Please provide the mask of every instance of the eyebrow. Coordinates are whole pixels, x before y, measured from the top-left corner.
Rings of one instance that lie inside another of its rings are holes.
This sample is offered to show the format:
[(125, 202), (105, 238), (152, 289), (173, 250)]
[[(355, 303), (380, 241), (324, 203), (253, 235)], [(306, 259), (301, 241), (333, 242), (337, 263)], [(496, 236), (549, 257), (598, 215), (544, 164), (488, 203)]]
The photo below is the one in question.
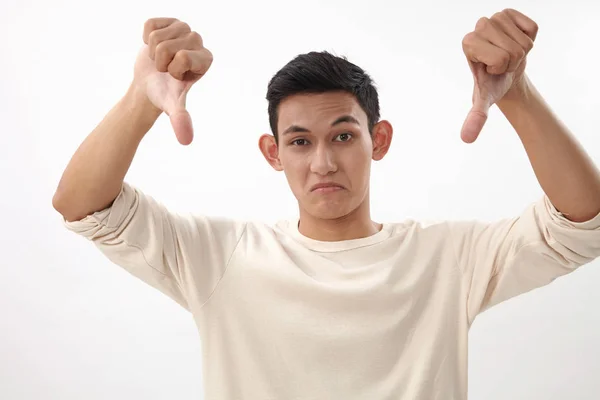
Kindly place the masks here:
[[(346, 123), (351, 123), (360, 126), (359, 120), (350, 115), (345, 115), (336, 119), (331, 125), (331, 128), (339, 124)], [(291, 133), (310, 132), (310, 130), (306, 128), (296, 125), (292, 125), (286, 129), (282, 134), (282, 136)]]

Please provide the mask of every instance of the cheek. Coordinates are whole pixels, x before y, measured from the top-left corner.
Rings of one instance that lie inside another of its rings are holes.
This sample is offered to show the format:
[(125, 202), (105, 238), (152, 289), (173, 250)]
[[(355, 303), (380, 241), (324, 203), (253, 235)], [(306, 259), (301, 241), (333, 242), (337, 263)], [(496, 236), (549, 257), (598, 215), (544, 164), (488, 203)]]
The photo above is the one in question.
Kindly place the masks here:
[(369, 182), (370, 171), (370, 167), (368, 163), (362, 163), (360, 164), (356, 163), (351, 172), (351, 178), (354, 188), (360, 191), (368, 186)]
[(284, 158), (280, 158), (287, 179), (289, 183), (292, 188), (301, 187), (306, 179), (306, 175), (307, 167), (305, 161), (306, 157), (286, 157)]
[(370, 172), (371, 157), (372, 155), (371, 151), (367, 151), (365, 148), (361, 148), (356, 151), (350, 152), (344, 160), (345, 168), (347, 172), (351, 177), (351, 179), (359, 181), (364, 180), (369, 176)]

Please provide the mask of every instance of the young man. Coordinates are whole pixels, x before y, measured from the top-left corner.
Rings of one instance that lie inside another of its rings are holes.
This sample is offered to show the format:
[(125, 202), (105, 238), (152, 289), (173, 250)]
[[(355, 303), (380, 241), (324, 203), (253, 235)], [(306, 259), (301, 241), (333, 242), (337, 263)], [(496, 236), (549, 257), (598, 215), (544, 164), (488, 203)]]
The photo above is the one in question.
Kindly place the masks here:
[(144, 32), (145, 45), (137, 60), (134, 80), (126, 95), (85, 140), (66, 169), (52, 202), (65, 219), (65, 226), (92, 241), (109, 259), (178, 302), (193, 314), (203, 342), (206, 399), (467, 399), (467, 332), (477, 314), (495, 304), (549, 283), (600, 256), (600, 173), (564, 126), (557, 120), (525, 74), (526, 57), (538, 32), (535, 22), (514, 10), (505, 10), (488, 19), (483, 17), (462, 44), (475, 80), (472, 109), (463, 126), (462, 139), (471, 143), (483, 127), (489, 107), (496, 103), (518, 133), (546, 195), (515, 217), (491, 223), (468, 221), (381, 223), (371, 221), (369, 203), (370, 164), (385, 157), (392, 139), (391, 123), (380, 119), (377, 93), (365, 71), (341, 58), (315, 52), (298, 56), (275, 75), (268, 86), (269, 115), (273, 135), (262, 135), (259, 148), (276, 171), (283, 171), (298, 202), (300, 218), (273, 226), (206, 216), (176, 214), (123, 180), (139, 143), (162, 112), (168, 114), (180, 143), (189, 144), (192, 139), (191, 119), (185, 108), (186, 93), (211, 65), (212, 55), (203, 45), (200, 36), (179, 20), (158, 18), (147, 21)]

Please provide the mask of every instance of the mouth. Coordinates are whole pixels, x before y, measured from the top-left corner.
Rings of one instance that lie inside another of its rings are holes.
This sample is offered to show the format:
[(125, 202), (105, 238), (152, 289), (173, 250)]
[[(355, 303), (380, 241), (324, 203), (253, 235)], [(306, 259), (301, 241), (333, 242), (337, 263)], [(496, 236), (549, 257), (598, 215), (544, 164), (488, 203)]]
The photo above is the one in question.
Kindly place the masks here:
[(318, 183), (320, 184), (313, 185), (311, 188), (311, 192), (324, 193), (328, 193), (342, 190), (346, 189), (341, 185), (333, 183)]

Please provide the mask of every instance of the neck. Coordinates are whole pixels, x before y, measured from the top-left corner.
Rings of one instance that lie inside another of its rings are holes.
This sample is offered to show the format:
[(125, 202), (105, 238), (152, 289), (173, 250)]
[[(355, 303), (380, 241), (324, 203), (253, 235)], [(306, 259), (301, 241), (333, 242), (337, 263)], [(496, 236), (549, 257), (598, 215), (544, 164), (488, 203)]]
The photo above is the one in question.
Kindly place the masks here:
[(340, 241), (364, 238), (371, 236), (381, 230), (382, 225), (372, 221), (370, 217), (368, 198), (364, 203), (355, 210), (350, 213), (339, 218), (331, 219), (318, 218), (310, 215), (303, 210), (300, 210), (300, 223), (298, 229), (301, 234), (312, 239), (322, 241)]

